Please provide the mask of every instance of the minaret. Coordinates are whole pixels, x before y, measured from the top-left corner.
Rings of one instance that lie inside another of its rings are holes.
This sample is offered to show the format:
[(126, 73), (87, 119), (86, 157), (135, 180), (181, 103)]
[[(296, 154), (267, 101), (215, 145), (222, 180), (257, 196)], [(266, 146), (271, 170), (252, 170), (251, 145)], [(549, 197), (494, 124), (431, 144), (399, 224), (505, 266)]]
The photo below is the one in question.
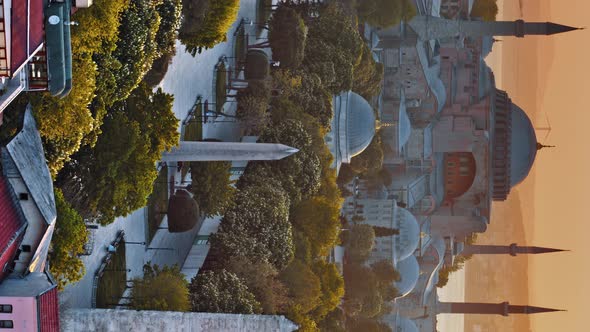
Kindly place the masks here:
[(519, 246), (515, 243), (505, 246), (507, 245), (465, 245), (462, 252), (460, 254), (465, 256), (470, 255), (503, 255), (501, 254), (515, 256), (519, 254), (540, 254), (557, 252), (561, 252), (566, 251), (561, 249), (548, 248), (532, 246)]
[(424, 41), (428, 40), (461, 37), (505, 36), (523, 37), (527, 35), (550, 35), (557, 34), (580, 29), (573, 27), (567, 26), (550, 22), (525, 22), (524, 20), (508, 21), (498, 21), (494, 22), (462, 20), (451, 20), (443, 18), (431, 16), (416, 16), (408, 22), (408, 26), (417, 34), (419, 39)]
[(564, 310), (555, 309), (524, 305), (511, 305), (507, 302), (497, 303), (468, 303), (446, 302), (438, 302), (437, 314), (476, 314), (509, 316), (511, 314), (531, 314), (564, 311)]

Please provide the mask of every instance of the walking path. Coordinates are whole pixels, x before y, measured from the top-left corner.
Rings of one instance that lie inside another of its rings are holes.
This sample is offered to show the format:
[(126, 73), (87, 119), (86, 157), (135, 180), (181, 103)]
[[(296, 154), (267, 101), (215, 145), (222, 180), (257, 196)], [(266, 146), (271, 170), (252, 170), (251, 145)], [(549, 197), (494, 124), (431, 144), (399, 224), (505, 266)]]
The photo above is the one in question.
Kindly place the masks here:
[[(193, 105), (197, 95), (203, 96), (203, 100), (212, 100), (214, 67), (221, 56), (233, 57), (233, 34), (241, 18), (256, 19), (256, 0), (241, 0), (238, 18), (228, 33), (228, 42), (223, 42), (193, 58), (177, 40), (177, 52), (160, 86), (164, 92), (175, 95), (173, 110), (179, 121), (180, 132), (180, 121), (185, 118)], [(117, 218), (113, 224), (95, 230), (94, 250), (91, 255), (81, 257), (86, 269), (86, 274), (81, 281), (69, 285), (60, 293), (59, 300), (61, 308), (91, 308), (92, 280), (106, 253), (106, 246), (114, 240), (119, 230), (124, 230), (126, 241), (139, 242), (146, 242), (146, 220), (147, 212), (145, 206), (125, 217)], [(165, 229), (158, 230), (148, 247), (164, 249), (147, 249), (142, 245), (127, 245), (126, 250), (127, 269), (131, 269), (126, 279), (141, 277), (143, 264), (149, 261), (157, 265), (174, 264), (182, 264), (191, 247), (199, 226), (198, 224), (192, 231), (178, 234), (171, 234)], [(237, 122), (220, 122), (203, 125), (203, 138), (219, 138), (224, 141), (240, 141), (240, 128)], [(226, 113), (235, 112), (235, 103), (227, 103)], [(164, 227), (168, 224), (166, 217), (160, 226)], [(222, 117), (216, 119), (222, 121)]]

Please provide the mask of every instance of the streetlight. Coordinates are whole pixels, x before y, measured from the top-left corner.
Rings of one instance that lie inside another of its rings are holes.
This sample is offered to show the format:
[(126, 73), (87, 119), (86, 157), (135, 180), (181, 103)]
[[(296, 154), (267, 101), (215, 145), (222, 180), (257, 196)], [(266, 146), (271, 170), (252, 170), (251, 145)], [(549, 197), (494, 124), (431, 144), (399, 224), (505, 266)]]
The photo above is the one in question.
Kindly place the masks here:
[(126, 241), (125, 244), (129, 244), (142, 245), (146, 245), (146, 242), (136, 242)]

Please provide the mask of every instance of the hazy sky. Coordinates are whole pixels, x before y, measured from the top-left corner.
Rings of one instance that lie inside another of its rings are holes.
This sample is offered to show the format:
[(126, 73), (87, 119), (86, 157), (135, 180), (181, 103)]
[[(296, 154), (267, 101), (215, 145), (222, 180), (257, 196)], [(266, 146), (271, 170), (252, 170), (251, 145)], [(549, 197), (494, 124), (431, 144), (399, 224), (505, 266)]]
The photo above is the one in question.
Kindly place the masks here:
[[(537, 315), (533, 318), (532, 330), (536, 332), (575, 331), (589, 331), (587, 302), (590, 292), (590, 286), (587, 281), (590, 274), (590, 218), (588, 214), (590, 203), (590, 155), (589, 151), (590, 137), (590, 70), (588, 66), (590, 57), (590, 29), (547, 38), (536, 45), (536, 49), (528, 49), (517, 56), (521, 62), (526, 60), (523, 56), (540, 58), (535, 78), (539, 81), (536, 90), (536, 110), (526, 110), (537, 115), (537, 125), (544, 125), (545, 113), (549, 117), (552, 130), (545, 143), (555, 144), (559, 148), (539, 153), (532, 178), (526, 180), (529, 186), (534, 182), (534, 189), (521, 196), (522, 202), (534, 211), (534, 227), (528, 227), (528, 238), (533, 244), (571, 249), (570, 253), (548, 255), (532, 258), (529, 275), (531, 304), (565, 309), (569, 312)], [(590, 0), (553, 1), (549, 0), (524, 0), (523, 13), (527, 17), (527, 4), (542, 3), (545, 19), (574, 26), (590, 26)], [(518, 77), (519, 85), (508, 91), (512, 98), (522, 103), (534, 104), (530, 93), (524, 93), (527, 78)], [(514, 71), (503, 70), (500, 85), (513, 86)], [(503, 52), (503, 61), (514, 61), (507, 52)], [(544, 137), (546, 133), (538, 133), (538, 137)], [(504, 17), (509, 20), (519, 17)], [(507, 43), (501, 47), (511, 47)], [(507, 4), (513, 0), (504, 0)]]

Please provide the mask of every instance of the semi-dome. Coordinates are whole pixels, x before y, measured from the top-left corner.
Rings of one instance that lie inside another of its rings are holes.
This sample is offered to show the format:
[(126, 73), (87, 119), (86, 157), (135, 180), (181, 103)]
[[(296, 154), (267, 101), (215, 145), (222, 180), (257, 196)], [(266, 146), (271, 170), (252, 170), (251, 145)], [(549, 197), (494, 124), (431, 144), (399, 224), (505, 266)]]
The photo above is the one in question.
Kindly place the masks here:
[(406, 209), (396, 206), (395, 219), (395, 223), (399, 230), (399, 234), (395, 236), (394, 240), (395, 242), (395, 256), (399, 262), (411, 256), (418, 247), (420, 239), (420, 227), (414, 215)]
[(402, 279), (394, 284), (400, 294), (399, 297), (405, 296), (411, 292), (415, 287), (417, 283), (420, 276), (420, 267), (418, 261), (414, 255), (410, 255), (409, 257), (397, 263), (397, 269)]
[(376, 120), (374, 111), (370, 104), (361, 96), (351, 91), (347, 91), (335, 96), (333, 100), (334, 117), (331, 123), (331, 130), (325, 138), (327, 144), (334, 157), (335, 167), (338, 170), (341, 163), (350, 163), (351, 158), (358, 155), (364, 151), (372, 141), (376, 131)]
[(522, 109), (516, 105), (512, 104), (512, 112), (511, 116), (512, 120), (512, 128), (511, 132), (512, 136), (511, 141), (511, 152), (510, 156), (511, 160), (510, 183), (512, 187), (523, 181), (529, 173), (533, 165), (537, 152), (537, 140), (534, 127), (530, 119)]
[(396, 323), (394, 331), (397, 332), (419, 332), (419, 330), (416, 325), (413, 321), (405, 317), (400, 316), (396, 319)]

